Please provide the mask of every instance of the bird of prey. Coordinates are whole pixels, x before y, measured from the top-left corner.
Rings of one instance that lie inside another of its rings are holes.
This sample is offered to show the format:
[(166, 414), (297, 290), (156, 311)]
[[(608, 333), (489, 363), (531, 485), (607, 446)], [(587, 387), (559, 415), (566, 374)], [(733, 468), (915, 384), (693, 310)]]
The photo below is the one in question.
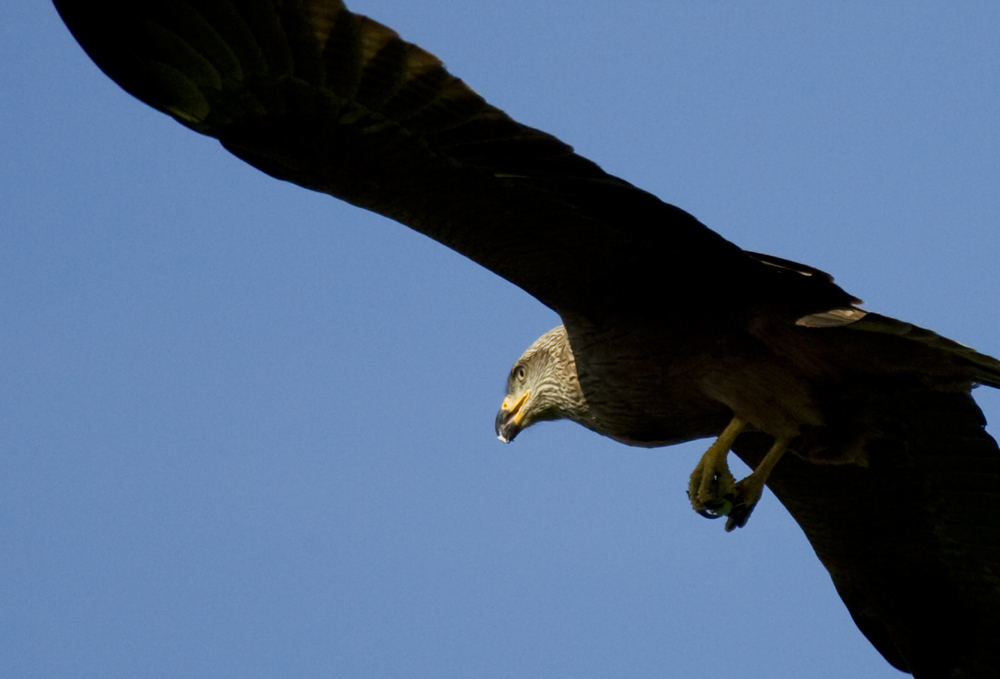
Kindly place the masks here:
[[(766, 483), (801, 525), (859, 628), (893, 666), (922, 678), (1000, 675), (1000, 453), (970, 392), (977, 384), (1000, 388), (1000, 361), (908, 323), (866, 311), (827, 274), (809, 266), (742, 250), (679, 209), (607, 173), (556, 138), (512, 120), (447, 71), (438, 59), (379, 23), (348, 11), (339, 0), (149, 0), (55, 0), (55, 5), (74, 36), (99, 67), (128, 92), (197, 132), (215, 137), (234, 155), (273, 176), (383, 214), (443, 243), (514, 283), (557, 312), (564, 321), (533, 344), (509, 371), (507, 395), (496, 418), (496, 434), (506, 442), (537, 421), (565, 418), (629, 445), (658, 446), (715, 437), (687, 486), (694, 509), (709, 517), (725, 517), (727, 530), (744, 526)], [(731, 449), (755, 470), (737, 483), (725, 462)]]

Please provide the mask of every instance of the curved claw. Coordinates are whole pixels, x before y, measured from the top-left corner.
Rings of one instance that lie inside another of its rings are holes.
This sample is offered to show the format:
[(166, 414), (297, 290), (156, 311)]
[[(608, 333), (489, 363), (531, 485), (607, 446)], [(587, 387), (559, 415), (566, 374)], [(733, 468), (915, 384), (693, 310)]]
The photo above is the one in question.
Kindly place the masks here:
[(731, 532), (737, 528), (743, 528), (747, 523), (751, 514), (756, 506), (757, 502), (749, 504), (738, 504), (734, 506), (729, 514), (725, 527), (726, 532)]
[(726, 496), (722, 501), (715, 503), (707, 504), (701, 509), (696, 510), (698, 514), (706, 518), (713, 519), (721, 518), (725, 516), (729, 516), (733, 508), (732, 499), (730, 496)]

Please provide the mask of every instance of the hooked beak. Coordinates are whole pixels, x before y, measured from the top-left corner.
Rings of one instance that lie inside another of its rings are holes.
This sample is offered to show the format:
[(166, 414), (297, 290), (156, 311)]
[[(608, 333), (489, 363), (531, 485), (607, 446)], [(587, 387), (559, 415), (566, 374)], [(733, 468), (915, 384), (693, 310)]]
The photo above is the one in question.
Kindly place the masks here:
[(522, 424), (525, 414), (524, 406), (531, 394), (531, 390), (527, 390), (513, 403), (510, 396), (505, 399), (497, 415), (495, 423), (495, 430), (499, 439), (505, 443), (510, 443), (522, 429)]

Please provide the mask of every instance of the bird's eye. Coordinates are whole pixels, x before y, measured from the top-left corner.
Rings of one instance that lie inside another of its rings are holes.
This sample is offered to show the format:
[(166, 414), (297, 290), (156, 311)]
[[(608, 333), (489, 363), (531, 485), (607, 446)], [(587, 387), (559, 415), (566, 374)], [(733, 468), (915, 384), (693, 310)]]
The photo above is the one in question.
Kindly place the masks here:
[(519, 365), (515, 370), (515, 376), (519, 381), (523, 381), (526, 377), (526, 369), (523, 365)]

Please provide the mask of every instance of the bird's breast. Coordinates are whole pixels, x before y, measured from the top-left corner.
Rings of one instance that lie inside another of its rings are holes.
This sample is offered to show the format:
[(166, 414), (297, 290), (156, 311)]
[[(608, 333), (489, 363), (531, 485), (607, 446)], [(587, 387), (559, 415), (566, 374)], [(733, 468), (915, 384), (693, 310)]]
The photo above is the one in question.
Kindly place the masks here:
[(668, 334), (651, 334), (640, 329), (622, 331), (620, 327), (608, 330), (587, 324), (567, 324), (567, 330), (576, 365), (581, 390), (588, 407), (590, 422), (583, 423), (598, 432), (626, 444), (646, 447), (668, 445), (719, 434), (733, 414), (723, 403), (706, 395), (699, 384), (707, 368), (708, 354), (695, 343), (679, 342)]

